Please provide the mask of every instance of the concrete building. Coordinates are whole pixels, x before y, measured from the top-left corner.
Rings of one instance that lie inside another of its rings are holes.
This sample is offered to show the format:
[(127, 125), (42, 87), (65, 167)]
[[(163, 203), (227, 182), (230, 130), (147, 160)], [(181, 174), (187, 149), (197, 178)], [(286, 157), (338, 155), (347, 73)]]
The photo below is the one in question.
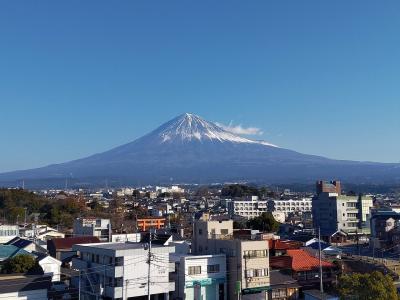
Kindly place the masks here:
[(210, 255), (178, 255), (176, 254), (171, 256), (171, 260), (175, 262), (175, 269), (176, 271), (171, 278), (175, 283), (175, 290), (173, 294), (173, 299), (216, 300), (227, 300), (226, 271), (226, 257), (224, 254)]
[[(80, 279), (81, 293), (81, 299), (98, 299), (99, 296), (110, 299), (128, 299), (146, 296), (149, 288), (148, 281), (148, 252), (141, 243), (109, 243), (87, 244), (74, 245), (73, 249), (78, 253), (78, 257), (72, 259), (72, 268), (79, 270), (82, 275)], [(174, 271), (174, 266), (170, 264), (169, 255), (174, 252), (174, 247), (169, 246), (153, 245), (151, 249), (150, 280), (150, 293), (154, 299), (169, 299), (169, 293), (175, 289), (175, 283), (169, 281), (169, 274)], [(74, 278), (72, 284), (75, 288), (79, 288), (79, 278)]]
[(199, 255), (210, 254), (225, 254), (227, 262), (227, 277), (228, 299), (234, 299), (240, 296), (242, 300), (249, 299), (268, 299), (267, 291), (270, 283), (269, 270), (269, 259), (268, 242), (264, 240), (245, 240), (234, 237), (233, 230), (233, 221), (211, 221), (207, 220), (205, 215), (203, 220), (197, 220), (194, 224), (194, 230), (192, 242), (192, 248), (193, 254)]
[(78, 218), (74, 220), (73, 229), (74, 236), (93, 236), (99, 238), (100, 241), (111, 241), (111, 232), (112, 234), (111, 224), (109, 219), (91, 218)]
[(317, 194), (313, 197), (312, 202), (313, 223), (315, 228), (320, 227), (322, 236), (330, 236), (338, 231), (343, 232), (349, 235), (362, 234), (370, 234), (370, 227), (369, 223), (370, 219), (370, 211), (373, 206), (373, 201), (371, 197), (367, 196), (347, 196), (341, 194), (340, 186), (340, 182), (336, 181), (326, 182), (318, 181), (316, 186)]
[(51, 277), (47, 276), (39, 275), (31, 276), (27, 276), (19, 274), (12, 274), (10, 275), (0, 275), (0, 299), (25, 300), (48, 299), (48, 291), (51, 286)]
[(238, 200), (234, 200), (230, 202), (227, 202), (228, 207), (228, 211), (230, 216), (237, 215), (250, 219), (256, 217), (260, 215), (264, 212), (268, 211), (268, 200), (259, 200), (257, 196), (247, 196), (242, 199)]
[(373, 210), (371, 215), (370, 226), (371, 233), (370, 238), (370, 246), (376, 249), (384, 248), (388, 248), (393, 246), (391, 243), (391, 234), (395, 229), (399, 227), (400, 213), (388, 209), (383, 210)]
[(6, 243), (16, 237), (19, 237), (19, 226), (17, 225), (0, 225), (0, 244), (2, 244)]
[(302, 199), (275, 200), (277, 199), (269, 200), (268, 203), (268, 210), (272, 212), (283, 212), (287, 217), (289, 213), (299, 213), (310, 212), (312, 209), (312, 199), (310, 198), (300, 198)]

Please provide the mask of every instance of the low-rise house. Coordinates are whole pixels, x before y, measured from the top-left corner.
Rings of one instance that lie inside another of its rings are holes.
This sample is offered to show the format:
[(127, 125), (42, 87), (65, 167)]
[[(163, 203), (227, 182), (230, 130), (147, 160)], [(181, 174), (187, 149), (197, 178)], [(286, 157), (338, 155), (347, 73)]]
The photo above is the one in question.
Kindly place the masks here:
[(76, 244), (83, 244), (98, 243), (101, 241), (97, 237), (91, 236), (83, 236), (79, 237), (59, 238), (48, 240), (47, 243), (47, 249), (50, 255), (64, 263), (68, 263), (71, 261), (72, 257), (76, 255), (76, 251), (72, 249), (72, 246)]
[(47, 253), (47, 250), (31, 240), (25, 239), (19, 237), (15, 237), (15, 238), (6, 243), (5, 245), (12, 245), (25, 250), (29, 252), (33, 252), (33, 251), (41, 253)]
[[(286, 270), (295, 279), (296, 279), (303, 288), (308, 289), (313, 288), (319, 284), (319, 259), (311, 255), (306, 251), (302, 249), (297, 249), (293, 250), (287, 250), (286, 255), (280, 256), (270, 257), (270, 265), (272, 269)], [(335, 266), (328, 261), (322, 260), (323, 276), (323, 282), (329, 284), (335, 279)]]
[(0, 275), (0, 299), (25, 300), (29, 300), (48, 299), (48, 291), (51, 285), (51, 277), (49, 276), (36, 275), (32, 276), (28, 276), (17, 274), (12, 274), (8, 275)]
[(280, 270), (270, 270), (270, 288), (268, 292), (269, 300), (295, 300), (299, 299), (299, 290), (300, 286), (297, 281), (297, 280), (292, 277), (284, 272)]

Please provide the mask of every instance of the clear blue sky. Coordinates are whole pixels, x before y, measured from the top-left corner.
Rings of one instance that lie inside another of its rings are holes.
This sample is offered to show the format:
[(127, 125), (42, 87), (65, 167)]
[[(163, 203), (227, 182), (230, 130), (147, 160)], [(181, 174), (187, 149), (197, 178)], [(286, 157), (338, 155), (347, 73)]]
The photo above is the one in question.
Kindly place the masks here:
[(264, 134), (255, 138), (262, 138), (281, 146), (302, 152), (335, 158), (389, 162), (400, 162), (400, 1), (311, 1), (214, 1), (8, 1), (0, 3), (0, 171), (28, 168), (80, 158), (133, 140), (182, 112), (194, 112), (213, 122), (262, 128)]

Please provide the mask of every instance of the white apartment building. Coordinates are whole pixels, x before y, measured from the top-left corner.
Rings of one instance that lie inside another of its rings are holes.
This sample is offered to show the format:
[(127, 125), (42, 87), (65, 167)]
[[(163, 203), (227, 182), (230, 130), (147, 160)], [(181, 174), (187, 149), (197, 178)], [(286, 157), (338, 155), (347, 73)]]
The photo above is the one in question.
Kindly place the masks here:
[(74, 220), (73, 229), (74, 236), (93, 236), (97, 237), (102, 241), (111, 241), (111, 232), (112, 234), (110, 219), (90, 218), (78, 218)]
[(173, 281), (175, 281), (175, 290), (172, 297), (174, 299), (212, 300), (227, 300), (226, 269), (226, 257), (224, 254), (208, 255), (185, 255), (173, 254), (170, 259), (175, 262), (175, 272), (172, 277)]
[(233, 237), (233, 224), (232, 220), (226, 221), (207, 221), (206, 216), (201, 220), (197, 220), (194, 224), (194, 230), (192, 240), (192, 250), (194, 255), (219, 254), (225, 254), (227, 258), (227, 293), (228, 299), (240, 299), (244, 300), (257, 299), (268, 299), (268, 290), (270, 285), (269, 264), (269, 254), (268, 243), (264, 240), (246, 240)]
[(260, 215), (264, 212), (268, 211), (268, 200), (259, 200), (257, 196), (248, 196), (244, 198), (239, 200), (234, 200), (230, 202), (227, 202), (228, 207), (228, 211), (231, 216), (238, 215), (250, 219), (256, 217)]
[(6, 243), (16, 237), (19, 237), (19, 226), (17, 225), (0, 225), (0, 244), (2, 244)]
[(277, 199), (269, 200), (268, 203), (268, 210), (272, 212), (275, 211), (279, 212), (283, 212), (287, 217), (289, 213), (299, 213), (308, 212), (312, 211), (312, 199), (310, 198), (302, 198), (300, 199), (276, 200)]
[(150, 280), (150, 285), (148, 285), (148, 250), (144, 248), (144, 244), (127, 242), (129, 243), (108, 243), (86, 244), (74, 245), (72, 249), (78, 252), (78, 258), (73, 258), (72, 263), (72, 268), (80, 271), (81, 277), (73, 277), (72, 284), (78, 290), (80, 285), (81, 292), (80, 299), (97, 299), (101, 298), (114, 299), (129, 299), (132, 297), (141, 297), (146, 296), (150, 287), (150, 294), (156, 297), (154, 299), (169, 299), (169, 293), (175, 289), (175, 283), (169, 281), (169, 274), (174, 271), (174, 265), (170, 264), (169, 255), (175, 251), (174, 246), (169, 246), (153, 245), (151, 249)]

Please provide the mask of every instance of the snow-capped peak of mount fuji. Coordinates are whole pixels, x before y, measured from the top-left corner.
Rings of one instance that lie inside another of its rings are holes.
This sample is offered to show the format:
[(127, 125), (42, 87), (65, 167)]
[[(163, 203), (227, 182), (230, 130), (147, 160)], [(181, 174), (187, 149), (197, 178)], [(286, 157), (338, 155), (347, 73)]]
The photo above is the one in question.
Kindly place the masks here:
[(162, 125), (151, 134), (158, 135), (162, 143), (177, 141), (210, 141), (227, 142), (260, 144), (268, 146), (276, 146), (265, 141), (255, 141), (232, 133), (212, 122), (207, 121), (197, 115), (189, 113), (185, 113)]

